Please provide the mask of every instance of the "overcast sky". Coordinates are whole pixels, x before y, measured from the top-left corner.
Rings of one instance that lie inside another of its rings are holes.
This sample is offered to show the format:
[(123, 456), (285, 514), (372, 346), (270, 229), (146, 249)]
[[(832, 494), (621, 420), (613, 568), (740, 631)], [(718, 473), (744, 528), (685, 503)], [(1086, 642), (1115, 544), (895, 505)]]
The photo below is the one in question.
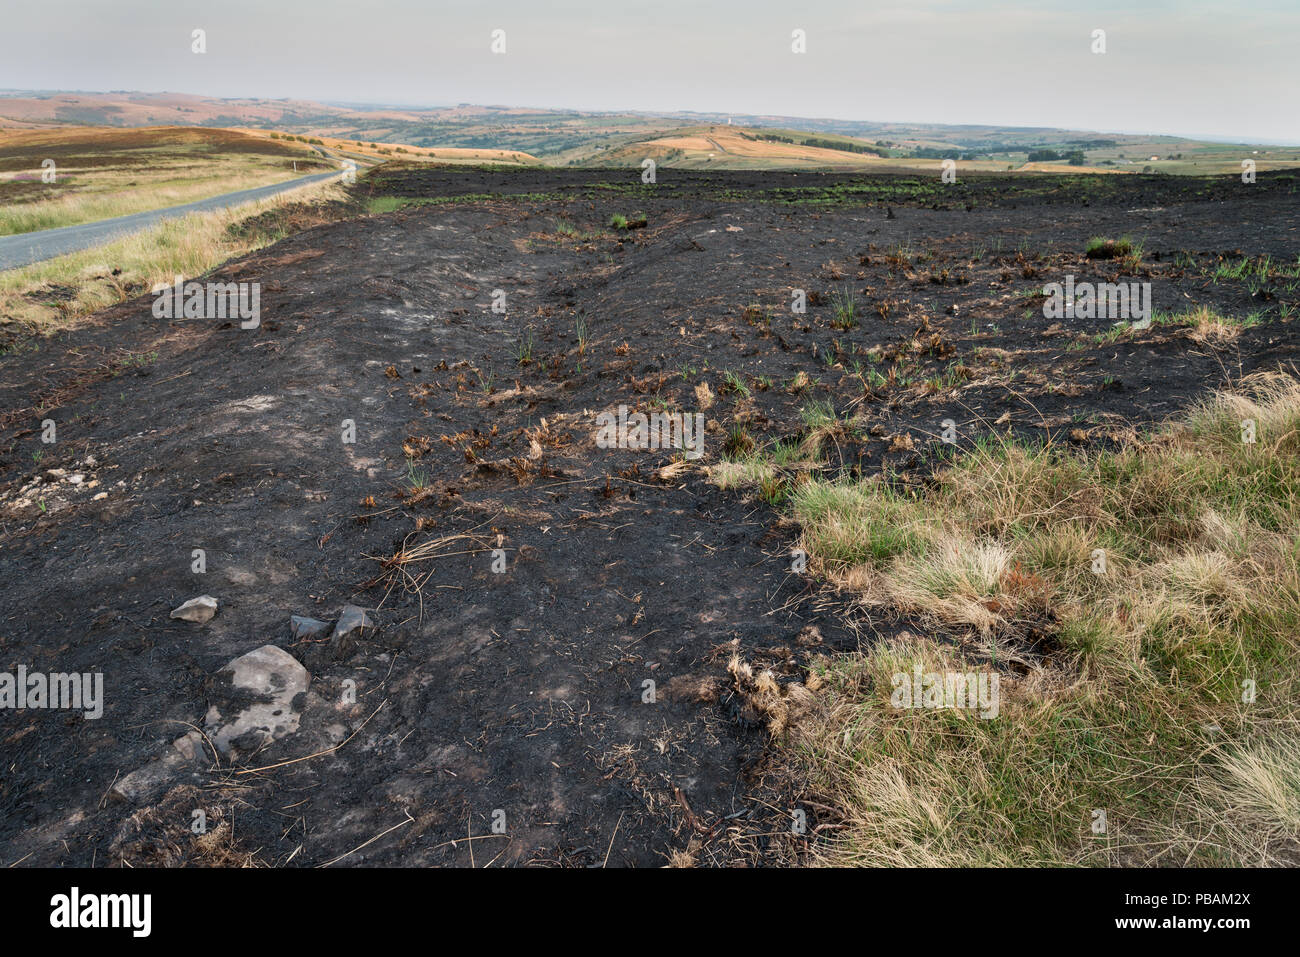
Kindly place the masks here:
[[(609, 110), (690, 110), (894, 121), (1038, 126), (1229, 137), (1276, 142), (1300, 142), (1300, 0), (996, 0), (987, 3), (956, 0), (602, 0), (76, 0), (50, 3), (7, 2), (0, 28), (0, 88), (171, 91), (213, 95), (437, 105), (471, 103)], [(207, 30), (207, 54), (198, 57), (189, 49), (193, 28)], [(488, 49), (494, 28), (506, 32), (507, 53), (495, 56)], [(791, 31), (806, 30), (807, 54), (791, 53)], [(1107, 53), (1093, 55), (1091, 33), (1105, 29)]]

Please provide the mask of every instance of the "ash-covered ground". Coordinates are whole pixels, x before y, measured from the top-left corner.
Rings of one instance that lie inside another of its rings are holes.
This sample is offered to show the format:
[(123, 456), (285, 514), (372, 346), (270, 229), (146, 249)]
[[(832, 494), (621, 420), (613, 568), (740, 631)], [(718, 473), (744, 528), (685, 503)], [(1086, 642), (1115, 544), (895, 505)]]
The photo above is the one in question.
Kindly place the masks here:
[[(200, 279), (261, 283), (261, 325), (243, 330), (237, 320), (154, 318), (152, 296), (125, 303), (55, 337), (15, 341), (0, 366), (0, 672), (103, 674), (103, 716), (41, 708), (0, 709), (0, 865), (657, 865), (689, 847), (700, 864), (795, 862), (811, 834), (791, 834), (790, 809), (805, 806), (813, 833), (820, 812), (770, 758), (777, 743), (732, 688), (726, 665), (734, 653), (796, 681), (812, 656), (855, 647), (890, 629), (791, 567), (796, 530), (776, 503), (709, 484), (706, 467), (769, 442), (800, 438), (811, 407), (855, 416), (861, 425), (832, 450), (827, 470), (919, 484), (943, 461), (945, 419), (959, 449), (1000, 434), (1094, 449), (1117, 444), (1233, 379), (1296, 362), (1297, 263), (1300, 232), (1295, 178), (1267, 173), (1257, 183), (1148, 176), (979, 178), (947, 186), (906, 177), (661, 171), (653, 187), (631, 172), (396, 167), (357, 187), (364, 198), (401, 197), (425, 203), (310, 229)], [(213, 702), (231, 712), (227, 662), (268, 644), (284, 650), (310, 674), (277, 739), (224, 752), (209, 742)], [(1110, 318), (1044, 318), (1044, 284), (1148, 281), (1158, 320), (1144, 330), (1117, 329)], [(619, 408), (704, 416), (703, 454), (600, 447), (597, 416)], [(347, 604), (365, 609), (373, 628), (294, 635), (291, 615), (332, 623)], [(1141, 245), (1137, 258), (1087, 258), (1089, 238), (1126, 236)], [(220, 602), (210, 622), (171, 619), (171, 610), (201, 594)], [(1160, 320), (1201, 307), (1233, 321), (1219, 330)], [(199, 745), (182, 761), (172, 743), (193, 733)]]

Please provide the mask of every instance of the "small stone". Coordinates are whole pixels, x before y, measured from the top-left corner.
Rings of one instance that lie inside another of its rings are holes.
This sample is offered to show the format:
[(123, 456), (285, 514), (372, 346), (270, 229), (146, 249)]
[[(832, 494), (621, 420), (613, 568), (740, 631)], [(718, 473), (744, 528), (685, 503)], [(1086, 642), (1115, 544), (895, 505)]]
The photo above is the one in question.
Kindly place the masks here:
[(218, 600), (208, 595), (203, 595), (187, 601), (169, 614), (171, 618), (179, 619), (199, 623), (203, 623), (212, 619), (216, 612), (218, 605)]
[(331, 627), (329, 623), (305, 616), (291, 615), (291, 636), (295, 639), (312, 639), (324, 636)]
[(185, 735), (175, 740), (172, 746), (175, 752), (186, 760), (193, 761), (202, 754), (202, 736), (196, 731), (190, 731)]
[(92, 501), (99, 501), (104, 499), (108, 497), (108, 492), (103, 491), (98, 493), (93, 497)]
[(336, 640), (345, 636), (356, 630), (374, 627), (374, 623), (360, 606), (350, 605), (344, 605), (330, 638)]
[(170, 749), (160, 758), (126, 775), (115, 782), (111, 791), (112, 796), (138, 805), (147, 803), (156, 797), (180, 775), (187, 770), (193, 771), (200, 765), (203, 758), (202, 737), (197, 731), (192, 731), (175, 741)]
[(113, 797), (135, 804), (145, 804), (160, 793), (175, 776), (182, 761), (179, 755), (169, 755), (167, 758), (156, 760), (124, 776), (114, 783), (111, 792)]

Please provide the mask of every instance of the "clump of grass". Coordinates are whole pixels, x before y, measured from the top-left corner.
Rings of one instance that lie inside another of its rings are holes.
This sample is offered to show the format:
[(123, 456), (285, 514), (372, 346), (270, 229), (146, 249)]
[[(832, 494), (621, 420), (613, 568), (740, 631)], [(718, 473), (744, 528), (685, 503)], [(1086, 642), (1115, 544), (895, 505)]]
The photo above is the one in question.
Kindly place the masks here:
[(422, 469), (416, 467), (414, 459), (407, 457), (407, 483), (411, 492), (418, 492), (427, 487), (428, 481), (426, 472)]
[(758, 483), (759, 489), (759, 496), (763, 501), (772, 506), (780, 505), (786, 498), (788, 491), (788, 487), (784, 478), (777, 474), (765, 478)]
[(746, 398), (751, 395), (751, 391), (742, 377), (733, 371), (727, 371), (723, 372), (723, 381), (719, 389), (720, 394), (734, 394)]
[(580, 315), (575, 319), (575, 332), (578, 342), (578, 350), (580, 356), (585, 356), (589, 339), (589, 330), (587, 322), (584, 316)]
[(750, 455), (732, 459), (727, 459), (709, 467), (709, 479), (722, 489), (737, 489), (752, 486), (761, 486), (776, 479), (776, 468), (762, 457)]
[(914, 527), (914, 510), (905, 499), (885, 490), (867, 497), (862, 494), (863, 486), (814, 480), (800, 484), (791, 496), (792, 514), (803, 524), (805, 544), (816, 544), (815, 554), (822, 568), (847, 570), (860, 564), (883, 561), (918, 548), (922, 540)]
[(756, 441), (743, 425), (737, 425), (730, 430), (724, 442), (723, 454), (726, 458), (734, 460), (742, 459), (753, 453), (756, 447)]
[(833, 426), (839, 421), (833, 402), (829, 400), (816, 400), (800, 408), (800, 417), (807, 431), (813, 431)]
[(532, 329), (528, 329), (518, 337), (514, 345), (514, 352), (517, 363), (521, 366), (527, 365), (532, 361), (535, 342)]
[[(1183, 328), (1191, 338), (1201, 342), (1221, 343), (1236, 339), (1243, 330), (1256, 327), (1263, 322), (1263, 316), (1257, 312), (1240, 318), (1226, 315), (1203, 305), (1182, 313), (1152, 313), (1151, 325), (1157, 327)], [(1118, 321), (1109, 329), (1092, 337), (1092, 341), (1099, 345), (1108, 345), (1130, 336), (1136, 331), (1130, 321)]]
[(1090, 259), (1121, 259), (1130, 256), (1134, 251), (1134, 243), (1127, 236), (1119, 239), (1109, 239), (1102, 237), (1093, 237), (1088, 242), (1086, 248), (1086, 256)]
[(610, 224), (611, 228), (621, 231), (626, 231), (644, 228), (648, 225), (648, 219), (645, 213), (637, 212), (627, 216), (620, 214), (615, 214), (611, 217)]
[[(789, 729), (787, 759), (838, 813), (840, 828), (813, 848), (825, 863), (879, 865), (1271, 864), (1300, 862), (1300, 451), (1300, 381), (1270, 373), (1243, 380), (1233, 392), (1215, 394), (1157, 435), (1117, 451), (1086, 454), (1003, 441), (982, 443), (936, 476), (932, 486), (907, 495), (884, 484), (811, 478), (792, 489), (789, 500), (812, 569), (865, 603), (914, 622), (908, 630), (863, 652), (826, 660), (808, 681), (822, 688), (807, 716)], [(996, 669), (1001, 676), (1000, 714), (989, 721), (955, 710), (895, 708), (891, 689), (918, 664), (927, 672)], [(1093, 831), (1098, 811), (1105, 811), (1106, 832)]]
[(1185, 313), (1171, 316), (1164, 319), (1169, 324), (1187, 327), (1189, 335), (1195, 340), (1209, 342), (1222, 342), (1236, 339), (1242, 331), (1259, 325), (1263, 318), (1256, 312), (1241, 318), (1226, 316), (1207, 307), (1202, 306)]
[(892, 248), (885, 256), (885, 261), (891, 270), (895, 268), (905, 270), (909, 268), (912, 264), (913, 253), (907, 246), (899, 245)]
[(831, 298), (834, 314), (831, 324), (833, 328), (840, 330), (849, 330), (857, 327), (859, 323), (856, 297), (852, 289), (845, 287), (833, 293)]
[(562, 219), (557, 219), (555, 226), (555, 230), (558, 235), (575, 240), (581, 240), (586, 238), (586, 234), (569, 221)]

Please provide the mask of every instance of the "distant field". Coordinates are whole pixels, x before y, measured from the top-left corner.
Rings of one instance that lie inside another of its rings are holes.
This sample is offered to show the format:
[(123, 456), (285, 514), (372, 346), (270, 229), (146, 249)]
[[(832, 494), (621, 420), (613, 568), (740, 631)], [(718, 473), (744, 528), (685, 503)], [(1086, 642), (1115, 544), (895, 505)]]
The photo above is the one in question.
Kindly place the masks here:
[(784, 131), (747, 130), (730, 125), (678, 129), (668, 133), (634, 140), (600, 155), (597, 160), (600, 164), (637, 165), (646, 157), (673, 167), (696, 168), (711, 166), (731, 168), (828, 168), (847, 169), (872, 167), (884, 162), (867, 144), (844, 137), (826, 138), (824, 142), (842, 144), (844, 148), (829, 148), (825, 145), (808, 145), (804, 141), (814, 138), (812, 134)]
[[(283, 181), (336, 167), (304, 144), (282, 142), (229, 130), (180, 127), (149, 128), (128, 130), (78, 127), (53, 130), (0, 130), (0, 236), (84, 223), (182, 204), (229, 192)], [(43, 161), (54, 161), (55, 182), (42, 182)]]
[[(694, 169), (814, 169), (839, 171), (914, 172), (939, 176), (944, 159), (894, 154), (895, 150), (875, 145), (862, 139), (790, 129), (744, 128), (732, 125), (681, 128), (662, 134), (633, 138), (593, 155), (587, 162), (604, 166), (637, 166), (647, 157), (666, 167)], [(1003, 172), (1010, 170), (1040, 172), (1116, 172), (1120, 169), (1093, 165), (1071, 166), (1061, 163), (1026, 163), (1027, 154), (1002, 158), (959, 159), (965, 151), (956, 147), (945, 151), (946, 157), (958, 161), (958, 173), (965, 171)]]
[(427, 160), (449, 163), (481, 163), (490, 162), (535, 165), (542, 163), (538, 158), (520, 150), (414, 146), (401, 143), (340, 138), (323, 133), (310, 136), (253, 129), (242, 129), (238, 132), (275, 142), (304, 144), (308, 141), (345, 155), (381, 162), (394, 159), (413, 160)]

